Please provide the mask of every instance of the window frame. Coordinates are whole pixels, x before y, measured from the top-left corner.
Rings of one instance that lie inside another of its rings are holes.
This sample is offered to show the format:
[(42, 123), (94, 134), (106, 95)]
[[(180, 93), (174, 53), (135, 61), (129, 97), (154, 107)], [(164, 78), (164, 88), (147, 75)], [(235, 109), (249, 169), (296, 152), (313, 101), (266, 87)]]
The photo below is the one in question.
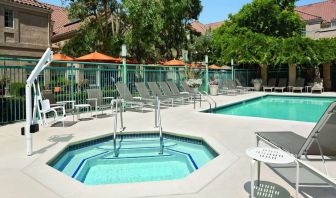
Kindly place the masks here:
[[(15, 26), (14, 21), (14, 10), (10, 9), (4, 8), (4, 27), (7, 28), (14, 29)], [(6, 26), (6, 21), (7, 15), (6, 15), (9, 10), (12, 14), (12, 20), (11, 24), (12, 22), (12, 27), (10, 26)]]

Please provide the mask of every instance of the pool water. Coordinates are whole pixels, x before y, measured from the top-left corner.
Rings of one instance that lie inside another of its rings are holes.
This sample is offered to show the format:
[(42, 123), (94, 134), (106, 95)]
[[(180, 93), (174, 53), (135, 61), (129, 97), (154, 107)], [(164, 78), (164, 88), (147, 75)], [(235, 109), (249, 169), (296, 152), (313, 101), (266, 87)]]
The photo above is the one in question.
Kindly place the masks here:
[(215, 151), (208, 146), (204, 141), (170, 135), (164, 135), (164, 153), (159, 155), (160, 147), (159, 135), (147, 134), (142, 135), (119, 135), (117, 139), (118, 157), (115, 157), (112, 137), (110, 137), (70, 146), (53, 160), (48, 164), (51, 166), (71, 177), (85, 184), (92, 185), (107, 184), (128, 183), (152, 181), (171, 180), (184, 178), (204, 165), (218, 155)]
[(214, 113), (219, 114), (256, 117), (276, 119), (289, 120), (309, 122), (318, 122), (318, 121), (332, 102), (336, 101), (336, 98), (330, 97), (318, 97), (284, 96), (265, 96), (254, 99), (245, 101), (235, 104), (227, 106), (222, 107), (215, 109)]

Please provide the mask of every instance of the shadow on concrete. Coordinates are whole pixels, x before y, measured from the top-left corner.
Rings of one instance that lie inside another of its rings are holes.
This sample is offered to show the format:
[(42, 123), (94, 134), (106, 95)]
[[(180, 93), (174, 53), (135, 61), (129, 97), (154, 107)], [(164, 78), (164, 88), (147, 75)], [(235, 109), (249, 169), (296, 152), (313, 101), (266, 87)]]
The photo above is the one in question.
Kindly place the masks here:
[(33, 154), (40, 154), (44, 153), (50, 148), (54, 146), (59, 143), (64, 142), (68, 142), (74, 137), (73, 134), (67, 134), (63, 135), (55, 135), (51, 136), (48, 138), (48, 142), (52, 143), (48, 145), (33, 152)]
[[(75, 121), (64, 121), (64, 127), (71, 127), (77, 123), (79, 122)], [(62, 122), (59, 122), (52, 124), (51, 127), (63, 127), (63, 123)]]
[[(331, 198), (335, 198), (336, 196), (336, 189), (331, 186), (327, 183), (320, 177), (316, 176), (311, 170), (306, 168), (302, 166), (300, 166), (300, 174), (299, 189), (299, 193), (304, 197), (316, 197)], [(268, 167), (272, 169), (272, 170), (289, 184), (295, 189), (296, 175), (296, 166), (295, 164), (283, 165), (267, 164)]]
[(92, 116), (95, 118), (101, 119), (111, 117), (113, 117), (113, 114), (99, 114), (97, 115)]
[[(254, 193), (254, 197), (259, 198), (292, 198), (292, 196), (290, 196), (290, 194), (286, 189), (279, 185), (271, 182), (264, 181), (260, 181), (260, 185), (258, 187), (257, 181), (255, 181)], [(246, 182), (244, 185), (244, 190), (250, 194), (251, 194), (251, 182)]]

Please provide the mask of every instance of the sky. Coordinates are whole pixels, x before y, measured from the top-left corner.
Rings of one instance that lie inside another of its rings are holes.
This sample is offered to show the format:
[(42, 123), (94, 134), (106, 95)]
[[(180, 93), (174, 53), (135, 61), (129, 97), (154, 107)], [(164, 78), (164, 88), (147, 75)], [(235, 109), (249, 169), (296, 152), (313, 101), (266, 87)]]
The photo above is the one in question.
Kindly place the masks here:
[[(202, 13), (200, 14), (199, 21), (206, 24), (207, 23), (216, 22), (225, 20), (230, 13), (236, 13), (241, 9), (243, 5), (252, 1), (253, 0), (200, 0), (202, 1), (203, 9)], [(299, 0), (296, 5), (304, 5), (322, 1), (324, 0)], [(40, 0), (40, 1), (56, 5), (60, 5), (61, 7), (62, 3), (61, 0)]]

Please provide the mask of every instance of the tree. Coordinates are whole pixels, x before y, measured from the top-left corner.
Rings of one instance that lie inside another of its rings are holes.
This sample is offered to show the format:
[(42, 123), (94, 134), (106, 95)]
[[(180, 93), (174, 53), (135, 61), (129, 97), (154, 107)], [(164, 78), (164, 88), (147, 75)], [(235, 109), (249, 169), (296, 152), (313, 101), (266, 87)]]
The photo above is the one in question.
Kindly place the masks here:
[(255, 0), (251, 3), (247, 4), (241, 9), (239, 13), (230, 16), (230, 21), (232, 21), (232, 24), (236, 24), (236, 28), (244, 27), (249, 28), (252, 32), (261, 33), (269, 36), (280, 37), (289, 37), (299, 35), (301, 35), (303, 24), (298, 14), (294, 10), (296, 0)]
[(120, 51), (120, 47), (123, 42), (125, 32), (127, 28), (125, 21), (125, 15), (118, 0), (113, 0), (66, 0), (69, 4), (69, 14), (72, 19), (77, 19), (81, 20), (81, 27), (78, 34), (72, 38), (70, 40), (64, 47), (64, 52), (74, 56), (79, 56), (95, 50), (112, 55), (118, 55)]
[(127, 16), (127, 21), (130, 27), (127, 32), (126, 39), (131, 53), (139, 59), (169, 59), (173, 58), (172, 49), (175, 49), (181, 56), (181, 50), (188, 48), (188, 27), (192, 19), (197, 19), (202, 9), (200, 0), (185, 0), (181, 1), (165, 0), (155, 0), (157, 1), (145, 0), (141, 1), (135, 0), (123, 0), (123, 7)]

